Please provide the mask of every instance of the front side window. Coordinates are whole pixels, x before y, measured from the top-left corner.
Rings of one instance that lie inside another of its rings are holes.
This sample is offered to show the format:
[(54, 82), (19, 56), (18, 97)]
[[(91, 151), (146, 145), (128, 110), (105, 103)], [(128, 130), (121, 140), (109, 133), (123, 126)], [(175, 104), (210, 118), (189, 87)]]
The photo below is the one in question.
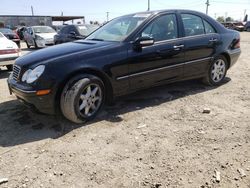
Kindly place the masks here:
[(174, 14), (167, 14), (169, 15), (160, 16), (162, 17), (157, 18), (146, 27), (142, 33), (141, 36), (148, 36), (154, 38), (154, 42), (168, 40), (178, 38), (177, 22), (176, 17)]
[(202, 19), (198, 16), (197, 16), (190, 14), (181, 14), (182, 19), (184, 27), (185, 35), (186, 36), (193, 36), (198, 35), (205, 34), (205, 31)]
[(85, 39), (89, 40), (93, 40), (110, 41), (114, 41), (118, 42), (122, 41), (128, 37), (136, 28), (142, 24), (142, 22), (146, 20), (151, 14), (133, 14), (135, 15), (131, 15), (120, 17), (111, 21), (93, 33), (88, 37)]

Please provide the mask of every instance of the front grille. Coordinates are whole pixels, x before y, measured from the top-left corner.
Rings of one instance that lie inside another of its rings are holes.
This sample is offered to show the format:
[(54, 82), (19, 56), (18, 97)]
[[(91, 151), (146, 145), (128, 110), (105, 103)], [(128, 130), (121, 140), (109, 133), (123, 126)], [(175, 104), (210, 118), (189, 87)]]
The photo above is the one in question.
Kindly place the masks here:
[(19, 76), (20, 76), (21, 69), (18, 65), (14, 65), (13, 68), (13, 79), (17, 81), (19, 80)]

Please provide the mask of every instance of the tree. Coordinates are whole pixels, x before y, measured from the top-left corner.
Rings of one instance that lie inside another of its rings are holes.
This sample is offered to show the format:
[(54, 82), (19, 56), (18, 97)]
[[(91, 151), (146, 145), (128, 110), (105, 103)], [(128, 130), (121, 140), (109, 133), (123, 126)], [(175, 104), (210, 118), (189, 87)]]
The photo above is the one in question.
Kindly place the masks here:
[(227, 17), (226, 20), (226, 22), (231, 22), (235, 20), (231, 17)]
[(223, 16), (221, 16), (216, 19), (217, 21), (222, 23), (223, 21), (224, 23), (225, 19)]

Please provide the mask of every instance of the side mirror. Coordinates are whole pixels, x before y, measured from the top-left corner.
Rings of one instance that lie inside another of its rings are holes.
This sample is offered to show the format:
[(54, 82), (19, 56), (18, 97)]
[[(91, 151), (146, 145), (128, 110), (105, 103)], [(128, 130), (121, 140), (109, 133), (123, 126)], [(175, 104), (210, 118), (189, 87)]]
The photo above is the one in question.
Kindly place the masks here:
[(150, 46), (154, 44), (154, 39), (152, 37), (146, 36), (142, 36), (144, 37), (140, 37), (135, 40), (134, 44), (136, 49), (139, 49), (143, 47)]
[(76, 38), (77, 35), (76, 34), (74, 31), (72, 31), (68, 34), (71, 36), (69, 37)]

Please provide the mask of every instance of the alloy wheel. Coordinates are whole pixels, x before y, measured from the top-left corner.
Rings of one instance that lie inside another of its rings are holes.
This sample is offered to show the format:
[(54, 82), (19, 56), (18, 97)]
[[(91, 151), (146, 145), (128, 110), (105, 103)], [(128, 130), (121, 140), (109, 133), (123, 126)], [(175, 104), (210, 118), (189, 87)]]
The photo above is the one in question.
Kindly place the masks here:
[(79, 109), (80, 113), (84, 115), (85, 116), (89, 117), (96, 113), (100, 107), (102, 103), (102, 91), (100, 86), (96, 84), (88, 84), (83, 91), (80, 96), (79, 103)]
[(216, 60), (212, 67), (211, 73), (211, 77), (214, 82), (216, 82), (216, 83), (221, 81), (224, 77), (226, 73), (226, 64), (224, 60), (220, 59)]

